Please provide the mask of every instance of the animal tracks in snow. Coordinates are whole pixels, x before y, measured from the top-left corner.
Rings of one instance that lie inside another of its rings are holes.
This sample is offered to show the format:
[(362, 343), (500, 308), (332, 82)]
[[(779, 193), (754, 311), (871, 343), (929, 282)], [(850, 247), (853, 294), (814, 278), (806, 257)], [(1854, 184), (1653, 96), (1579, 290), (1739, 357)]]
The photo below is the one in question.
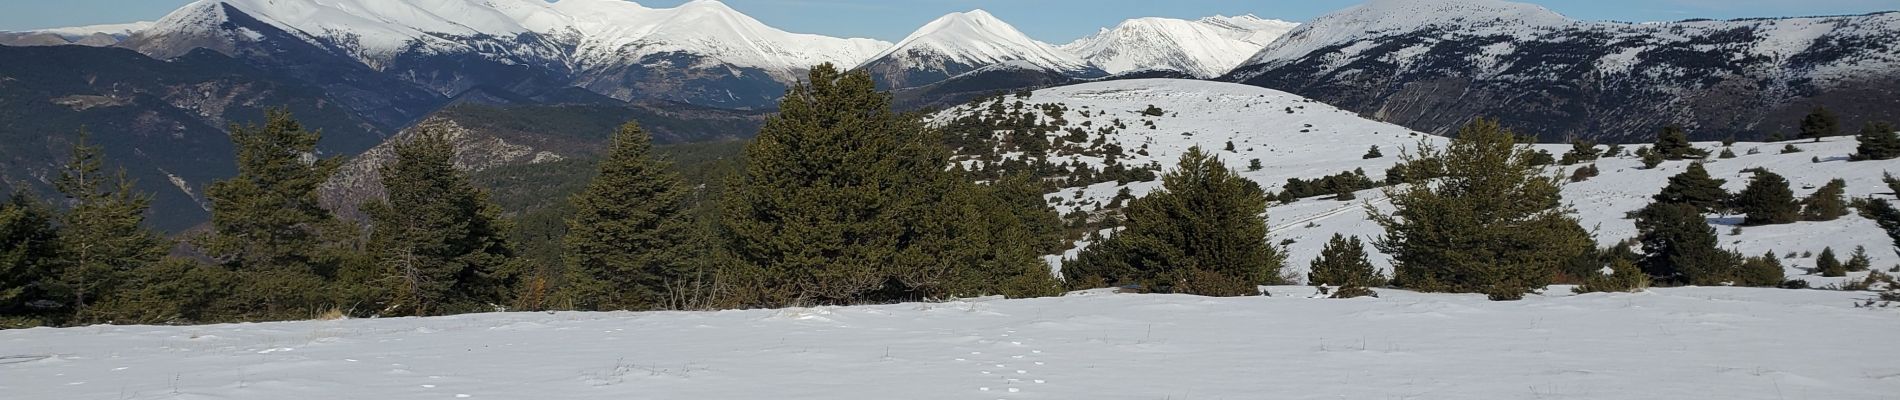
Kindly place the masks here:
[(1048, 364), (1040, 358), (1044, 351), (1034, 348), (1034, 341), (1023, 337), (1015, 330), (1006, 329), (1001, 332), (992, 334), (993, 339), (978, 339), (970, 345), (983, 346), (985, 350), (968, 351), (968, 357), (953, 358), (956, 362), (974, 365), (981, 384), (976, 388), (980, 393), (1005, 395), (1014, 394), (1024, 394), (1036, 390), (1035, 385), (1047, 384), (1047, 379), (1037, 379), (1037, 370)]

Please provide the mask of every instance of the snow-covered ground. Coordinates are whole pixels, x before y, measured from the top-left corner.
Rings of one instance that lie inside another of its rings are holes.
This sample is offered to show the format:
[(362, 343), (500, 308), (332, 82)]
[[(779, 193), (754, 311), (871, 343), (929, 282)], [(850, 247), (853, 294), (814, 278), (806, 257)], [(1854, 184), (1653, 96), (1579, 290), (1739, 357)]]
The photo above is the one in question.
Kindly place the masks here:
[(1900, 391), (1900, 351), (1888, 338), (1900, 329), (1900, 311), (1852, 307), (1861, 294), (1834, 291), (1724, 288), (1671, 288), (1636, 294), (1570, 295), (1562, 288), (1518, 302), (1490, 302), (1481, 296), (1420, 294), (1387, 290), (1382, 299), (1305, 299), (1311, 288), (1275, 287), (1278, 297), (1210, 298), (1175, 295), (1117, 295), (1091, 291), (1058, 298), (776, 310), (639, 313), (526, 313), (179, 327), (118, 326), (0, 331), (0, 397), (11, 399), (1200, 399), (1888, 399)]
[[(1213, 151), (1230, 166), (1269, 190), (1281, 190), (1289, 178), (1312, 179), (1361, 168), (1374, 180), (1383, 180), (1386, 170), (1421, 141), (1442, 146), (1446, 139), (1363, 118), (1357, 114), (1284, 92), (1246, 85), (1190, 80), (1144, 79), (1092, 83), (1039, 90), (1023, 101), (1028, 104), (1061, 103), (1071, 110), (1063, 117), (1073, 126), (1088, 122), (1095, 127), (1108, 126), (1118, 119), (1127, 125), (1108, 140), (1131, 150), (1122, 162), (1134, 165), (1156, 163), (1169, 168), (1192, 145)], [(1737, 159), (1710, 159), (1705, 167), (1733, 194), (1746, 186), (1750, 175), (1741, 171), (1761, 167), (1788, 178), (1797, 198), (1806, 197), (1833, 178), (1845, 179), (1847, 197), (1895, 198), (1881, 178), (1888, 171), (1900, 174), (1900, 160), (1847, 162), (1858, 143), (1851, 137), (1829, 138), (1821, 142), (1737, 143), (1731, 148)], [(1566, 184), (1563, 195), (1586, 229), (1594, 229), (1599, 242), (1606, 247), (1638, 235), (1633, 221), (1625, 216), (1649, 204), (1669, 179), (1687, 169), (1689, 161), (1668, 161), (1656, 169), (1647, 169), (1630, 153), (1645, 144), (1625, 145), (1623, 156), (1596, 161), (1602, 175), (1584, 182)], [(1818, 253), (1831, 246), (1843, 260), (1857, 246), (1866, 246), (1875, 268), (1884, 271), (1900, 263), (1891, 239), (1872, 221), (1852, 214), (1839, 220), (1735, 229), (1740, 216), (1710, 216), (1723, 245), (1746, 255)], [(1371, 239), (1383, 236), (1383, 230), (1366, 218), (1365, 205), (1391, 210), (1380, 189), (1358, 192), (1355, 201), (1339, 201), (1311, 198), (1270, 208), (1267, 213), (1273, 242), (1290, 242), (1288, 269), (1301, 273), (1334, 233)], [(1050, 196), (1062, 213), (1107, 204), (1124, 187), (1112, 182), (1081, 188), (1068, 188)], [(1804, 275), (1816, 260), (1808, 257), (1782, 260), (1790, 278), (1807, 280), (1817, 287), (1864, 279), (1866, 271), (1835, 279)], [(1127, 186), (1133, 195), (1141, 196), (1160, 186), (1158, 182), (1134, 182)], [(964, 107), (940, 113), (938, 121), (983, 109)], [(1570, 145), (1538, 145), (1558, 158), (1570, 149)], [(1389, 268), (1389, 257), (1368, 247), (1373, 263)], [(1101, 158), (1061, 157), (1051, 161), (1079, 161), (1100, 166)], [(1167, 115), (1149, 118), (1138, 113), (1153, 104)], [(1384, 158), (1361, 159), (1374, 144), (1381, 147)], [(1713, 154), (1722, 152), (1720, 143), (1696, 143)], [(1263, 169), (1248, 172), (1249, 161), (1261, 159)], [(1787, 143), (1800, 147), (1803, 152), (1781, 154)], [(1552, 168), (1566, 177), (1577, 166)], [(1135, 154), (1132, 149), (1148, 146), (1148, 155)], [(1235, 151), (1221, 150), (1231, 141)]]

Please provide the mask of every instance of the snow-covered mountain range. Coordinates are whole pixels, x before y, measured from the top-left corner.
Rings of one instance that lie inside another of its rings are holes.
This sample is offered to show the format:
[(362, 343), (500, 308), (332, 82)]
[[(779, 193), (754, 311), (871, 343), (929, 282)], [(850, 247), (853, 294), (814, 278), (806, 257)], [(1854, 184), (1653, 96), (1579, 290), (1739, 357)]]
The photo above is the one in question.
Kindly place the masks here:
[[(545, 91), (550, 86), (576, 86), (620, 100), (661, 99), (732, 108), (768, 108), (787, 84), (795, 83), (809, 67), (823, 63), (868, 69), (893, 88), (920, 87), (988, 67), (1030, 68), (1081, 78), (1144, 70), (1174, 71), (1205, 78), (1224, 73), (1297, 24), (1254, 17), (1212, 17), (1194, 21), (1157, 18), (1137, 19), (1063, 47), (1035, 40), (983, 10), (953, 13), (931, 22), (898, 43), (787, 32), (762, 23), (715, 0), (696, 0), (671, 8), (652, 8), (624, 0), (443, 0), (416, 1), (322, 0), (202, 0), (186, 5), (155, 22), (0, 34), (0, 45), (119, 45), (166, 60), (203, 48), (268, 64), (286, 53), (312, 50), (416, 83), (442, 96), (453, 97), (475, 89), (509, 88), (528, 92)], [(436, 65), (457, 65), (452, 71)], [(530, 67), (532, 72), (506, 70)]]
[(1858, 127), (1864, 121), (1894, 118), (1900, 99), (1900, 12), (1851, 16), (1639, 23), (1577, 21), (1536, 5), (1490, 0), (1375, 0), (1312, 20), (1270, 45), (1223, 79), (1292, 92), (1427, 132), (1446, 133), (1475, 116), (1491, 116), (1550, 141), (1571, 137), (1596, 137), (1608, 140), (1641, 140), (1667, 124), (1686, 125), (1699, 139), (1764, 138), (1776, 134), (1792, 134), (1797, 120), (1818, 105), (1842, 114), (1846, 127)]

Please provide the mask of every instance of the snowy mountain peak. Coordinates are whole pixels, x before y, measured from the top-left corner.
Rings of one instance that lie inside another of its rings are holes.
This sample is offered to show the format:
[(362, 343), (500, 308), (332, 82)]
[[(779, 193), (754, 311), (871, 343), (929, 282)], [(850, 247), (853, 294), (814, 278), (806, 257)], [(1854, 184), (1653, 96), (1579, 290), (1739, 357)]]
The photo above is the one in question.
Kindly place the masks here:
[(1011, 25), (981, 9), (948, 14), (929, 23), (860, 67), (875, 67), (889, 71), (929, 71), (935, 78), (922, 81), (906, 80), (898, 84), (905, 86), (927, 84), (934, 80), (967, 72), (983, 67), (1013, 61), (1023, 61), (1045, 70), (1070, 72), (1095, 70), (1087, 62), (1054, 46), (1032, 39)]
[(1193, 21), (1167, 18), (1142, 18), (1127, 20), (1113, 28), (1104, 29), (1098, 34), (1064, 45), (1062, 49), (1077, 55), (1107, 72), (1116, 74), (1146, 70), (1167, 70), (1183, 72), (1202, 78), (1219, 76), (1233, 69), (1272, 41), (1298, 25), (1281, 21), (1269, 21), (1250, 16), (1240, 17), (1215, 16)]

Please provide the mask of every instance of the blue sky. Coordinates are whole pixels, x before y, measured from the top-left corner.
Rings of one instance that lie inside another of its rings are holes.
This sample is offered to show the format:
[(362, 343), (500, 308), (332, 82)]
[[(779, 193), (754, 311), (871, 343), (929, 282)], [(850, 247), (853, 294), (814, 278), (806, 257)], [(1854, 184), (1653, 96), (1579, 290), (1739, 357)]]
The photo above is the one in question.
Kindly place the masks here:
[[(1152, 16), (1191, 18), (1217, 14), (1235, 15), (1251, 13), (1262, 17), (1302, 21), (1360, 2), (1356, 0), (725, 0), (729, 5), (774, 26), (794, 32), (898, 40), (917, 27), (945, 13), (982, 7), (1041, 41), (1065, 43), (1129, 18)], [(1900, 0), (1528, 0), (1577, 19), (1592, 20), (1652, 21), (1694, 18), (1730, 18), (1848, 14), (1900, 10)], [(0, 0), (0, 30), (15, 30), (157, 19), (190, 0)], [(658, 7), (674, 6), (687, 0), (643, 0), (642, 4)]]

